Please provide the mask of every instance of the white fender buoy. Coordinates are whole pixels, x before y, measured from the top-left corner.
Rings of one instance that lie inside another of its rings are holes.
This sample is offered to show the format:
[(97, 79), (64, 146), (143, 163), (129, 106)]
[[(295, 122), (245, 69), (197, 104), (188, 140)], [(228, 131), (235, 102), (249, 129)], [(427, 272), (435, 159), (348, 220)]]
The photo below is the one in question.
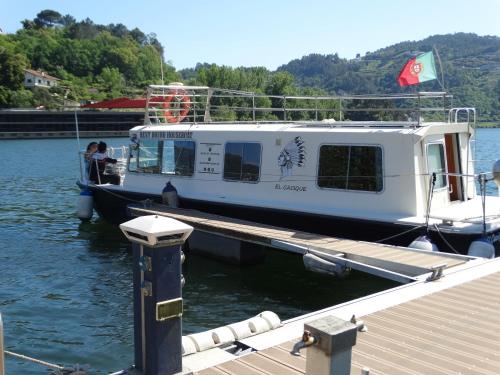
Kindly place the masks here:
[(248, 321), (241, 321), (243, 322), (239, 322), (231, 324), (226, 326), (227, 327), (231, 330), (234, 336), (237, 340), (239, 340), (243, 339), (252, 335), (252, 333), (248, 323)]
[(213, 330), (212, 331), (212, 337), (215, 343), (215, 344), (220, 345), (228, 343), (231, 343), (235, 341), (235, 337), (233, 333), (228, 327), (224, 326), (225, 327), (220, 327)]
[(205, 331), (199, 333), (193, 334), (186, 336), (188, 337), (194, 342), (197, 352), (202, 351), (215, 347), (216, 345), (212, 336), (212, 331)]
[(257, 316), (252, 318), (248, 320), (248, 324), (251, 332), (254, 334), (262, 333), (270, 330), (271, 328), (265, 319), (262, 318)]
[(176, 188), (172, 185), (170, 181), (169, 180), (162, 191), (162, 199), (163, 203), (169, 206), (169, 207), (176, 208), (178, 207), (178, 194)]
[(321, 273), (337, 277), (344, 277), (349, 274), (349, 270), (346, 266), (329, 261), (310, 253), (306, 253), (303, 257), (303, 262), (306, 269), (313, 272)]
[(469, 247), (468, 251), (468, 255), (470, 256), (486, 258), (490, 259), (494, 258), (495, 254), (495, 248), (493, 244), (485, 238), (481, 238), (472, 242)]
[(182, 355), (187, 355), (192, 354), (197, 352), (196, 346), (194, 341), (193, 341), (191, 337), (186, 336), (182, 336)]
[(435, 244), (430, 240), (428, 236), (424, 235), (416, 238), (408, 247), (411, 248), (428, 251), (438, 252), (439, 250), (436, 244)]
[(91, 219), (93, 215), (93, 193), (89, 190), (82, 190), (80, 193), (77, 205), (77, 217), (83, 221), (87, 221)]
[(203, 351), (249, 337), (255, 335), (272, 330), (281, 326), (281, 321), (277, 314), (271, 311), (264, 311), (256, 316), (246, 320), (210, 330), (189, 335), (182, 337), (182, 351), (183, 355), (187, 355)]
[(275, 313), (271, 311), (265, 311), (261, 313), (258, 316), (266, 320), (266, 321), (271, 329), (273, 329), (277, 328), (281, 326), (281, 321), (278, 315)]
[(500, 187), (500, 159), (496, 161), (493, 166), (492, 169), (493, 178), (496, 184)]

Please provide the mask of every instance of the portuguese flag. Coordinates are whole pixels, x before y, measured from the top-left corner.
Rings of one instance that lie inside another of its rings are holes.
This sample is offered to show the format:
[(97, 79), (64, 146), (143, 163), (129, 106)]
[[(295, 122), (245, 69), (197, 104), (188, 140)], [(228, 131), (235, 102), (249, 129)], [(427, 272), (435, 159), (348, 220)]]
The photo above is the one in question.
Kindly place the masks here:
[(434, 56), (432, 52), (428, 52), (419, 55), (409, 60), (408, 61), (398, 75), (397, 80), (400, 86), (405, 86), (417, 84), (427, 81), (432, 80), (437, 78)]

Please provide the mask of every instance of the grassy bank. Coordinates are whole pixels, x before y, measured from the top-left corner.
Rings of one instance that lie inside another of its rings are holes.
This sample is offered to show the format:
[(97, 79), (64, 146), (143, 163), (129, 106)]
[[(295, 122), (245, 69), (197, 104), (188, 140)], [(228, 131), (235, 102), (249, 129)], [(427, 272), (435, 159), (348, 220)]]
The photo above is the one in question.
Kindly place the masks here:
[(478, 122), (477, 125), (478, 128), (500, 128), (500, 123), (498, 122)]

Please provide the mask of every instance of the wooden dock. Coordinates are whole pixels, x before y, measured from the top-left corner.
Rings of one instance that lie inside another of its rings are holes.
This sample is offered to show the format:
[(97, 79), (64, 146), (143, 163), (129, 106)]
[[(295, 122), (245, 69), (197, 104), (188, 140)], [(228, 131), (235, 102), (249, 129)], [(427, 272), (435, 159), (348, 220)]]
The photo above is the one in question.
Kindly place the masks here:
[(309, 253), (329, 261), (351, 268), (403, 283), (411, 282), (421, 277), (428, 277), (429, 273), (437, 267), (449, 268), (464, 264), (472, 258), (464, 256), (438, 252), (429, 252), (396, 246), (337, 238), (267, 225), (188, 209), (174, 208), (159, 204), (153, 204), (149, 207), (129, 206), (132, 216), (153, 215), (166, 216), (187, 223), (199, 231), (297, 253), (303, 255)]
[[(500, 319), (497, 313), (500, 307), (500, 258), (470, 265), (468, 269), (458, 270), (435, 282), (420, 281), (308, 315), (286, 324), (275, 332), (269, 332), (242, 341), (258, 351), (202, 369), (193, 369), (195, 375), (226, 375), (230, 374), (251, 375), (271, 374), (294, 375), (305, 374), (307, 349), (302, 349), (299, 356), (294, 356), (290, 352), (294, 344), (299, 341), (304, 322), (310, 321), (322, 316), (333, 315), (346, 320), (353, 312), (360, 315), (368, 328), (368, 332), (358, 332), (356, 343), (352, 350), (351, 373), (358, 375), (369, 369), (369, 374), (395, 374), (399, 375), (436, 374), (470, 374), (497, 375), (500, 368), (500, 341), (497, 336), (500, 329)], [(196, 362), (184, 357), (186, 365), (196, 367)]]

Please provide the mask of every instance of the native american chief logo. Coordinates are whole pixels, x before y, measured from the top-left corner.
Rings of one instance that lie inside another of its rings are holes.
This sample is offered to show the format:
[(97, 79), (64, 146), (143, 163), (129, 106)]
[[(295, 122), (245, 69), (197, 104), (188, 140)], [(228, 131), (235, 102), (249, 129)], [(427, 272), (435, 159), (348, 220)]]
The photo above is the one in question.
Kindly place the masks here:
[(295, 166), (302, 167), (305, 161), (305, 149), (304, 142), (301, 137), (297, 136), (291, 141), (285, 145), (278, 158), (278, 164), (281, 170), (281, 179), (285, 177), (293, 175), (293, 167)]

